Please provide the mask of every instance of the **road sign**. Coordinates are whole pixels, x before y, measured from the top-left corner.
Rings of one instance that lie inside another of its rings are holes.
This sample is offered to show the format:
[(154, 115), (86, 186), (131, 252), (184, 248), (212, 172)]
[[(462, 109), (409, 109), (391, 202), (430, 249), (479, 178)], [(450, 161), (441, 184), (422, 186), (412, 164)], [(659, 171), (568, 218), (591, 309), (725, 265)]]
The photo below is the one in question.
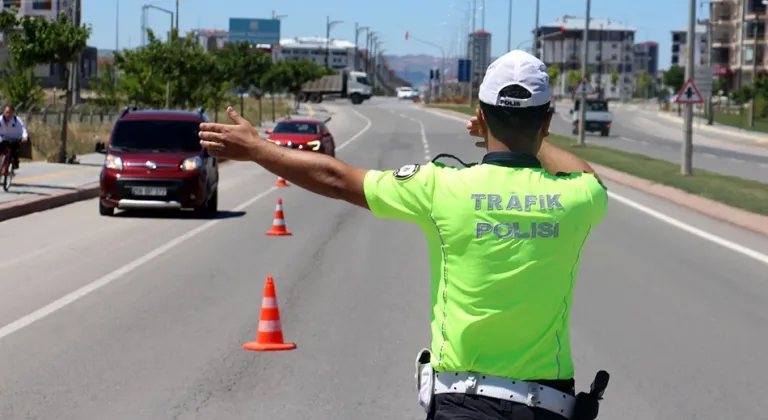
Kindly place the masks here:
[(459, 59), (458, 62), (458, 74), (457, 74), (459, 82), (470, 82), (471, 60), (467, 59)]
[(676, 103), (685, 104), (700, 104), (704, 102), (703, 96), (701, 94), (693, 80), (689, 78), (682, 87), (676, 98)]
[(229, 42), (248, 42), (252, 44), (262, 44), (276, 46), (280, 44), (280, 20), (275, 19), (229, 18)]
[(706, 98), (712, 96), (713, 80), (713, 69), (709, 66), (699, 66), (695, 68), (694, 81), (695, 85), (698, 89), (703, 98)]
[(593, 89), (590, 82), (585, 78), (587, 77), (583, 78), (579, 84), (576, 89), (576, 93), (581, 94), (589, 94), (594, 93)]

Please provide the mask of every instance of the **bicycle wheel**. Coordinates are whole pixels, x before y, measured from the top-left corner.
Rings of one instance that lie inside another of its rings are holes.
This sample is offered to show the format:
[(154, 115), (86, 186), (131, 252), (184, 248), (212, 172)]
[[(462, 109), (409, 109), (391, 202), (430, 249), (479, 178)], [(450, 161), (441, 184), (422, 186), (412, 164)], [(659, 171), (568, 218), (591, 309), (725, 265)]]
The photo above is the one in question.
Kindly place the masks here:
[[(11, 186), (13, 175), (12, 163), (9, 163), (8, 167), (5, 174), (3, 174), (3, 189), (7, 192)], [(6, 156), (2, 156), (0, 159), (0, 168), (4, 168), (6, 161)]]

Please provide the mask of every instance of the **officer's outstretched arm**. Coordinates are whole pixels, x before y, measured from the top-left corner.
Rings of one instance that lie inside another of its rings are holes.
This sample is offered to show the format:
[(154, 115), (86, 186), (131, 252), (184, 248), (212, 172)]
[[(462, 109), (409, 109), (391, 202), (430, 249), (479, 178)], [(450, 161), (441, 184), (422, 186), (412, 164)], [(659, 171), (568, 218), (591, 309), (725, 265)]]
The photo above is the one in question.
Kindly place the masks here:
[(340, 199), (364, 208), (369, 209), (364, 192), (364, 181), (367, 170), (356, 168), (337, 159), (323, 154), (306, 152), (284, 148), (264, 142), (257, 157), (256, 162), (269, 171), (311, 192), (331, 198)]

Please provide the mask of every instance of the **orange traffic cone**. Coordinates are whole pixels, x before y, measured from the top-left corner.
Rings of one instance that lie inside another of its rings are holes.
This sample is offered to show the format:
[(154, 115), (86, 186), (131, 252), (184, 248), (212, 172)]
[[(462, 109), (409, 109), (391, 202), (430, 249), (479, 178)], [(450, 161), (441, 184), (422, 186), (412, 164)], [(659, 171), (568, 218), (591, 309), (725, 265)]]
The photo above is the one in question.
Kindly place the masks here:
[(275, 186), (278, 187), (287, 187), (291, 185), (289, 184), (281, 177), (278, 176), (277, 182), (276, 182)]
[(265, 234), (271, 236), (290, 236), (293, 234), (287, 230), (284, 217), (282, 204), (282, 200), (280, 197), (277, 202), (275, 213), (273, 221), (272, 229)]
[(272, 351), (291, 350), (296, 348), (296, 344), (284, 342), (274, 282), (272, 276), (267, 276), (263, 295), (261, 312), (256, 341), (248, 342), (243, 345), (244, 350), (257, 351)]

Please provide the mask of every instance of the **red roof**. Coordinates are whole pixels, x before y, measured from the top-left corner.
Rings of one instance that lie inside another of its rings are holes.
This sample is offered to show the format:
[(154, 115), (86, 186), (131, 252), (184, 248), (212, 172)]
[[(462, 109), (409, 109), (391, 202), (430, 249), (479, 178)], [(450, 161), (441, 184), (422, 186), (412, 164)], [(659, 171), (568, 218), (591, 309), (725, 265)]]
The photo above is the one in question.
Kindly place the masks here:
[(649, 46), (656, 46), (660, 45), (656, 42), (648, 41), (647, 42), (643, 42), (638, 44), (638, 45)]
[(478, 30), (477, 30), (472, 34), (479, 35), (489, 35), (490, 33), (482, 29)]

